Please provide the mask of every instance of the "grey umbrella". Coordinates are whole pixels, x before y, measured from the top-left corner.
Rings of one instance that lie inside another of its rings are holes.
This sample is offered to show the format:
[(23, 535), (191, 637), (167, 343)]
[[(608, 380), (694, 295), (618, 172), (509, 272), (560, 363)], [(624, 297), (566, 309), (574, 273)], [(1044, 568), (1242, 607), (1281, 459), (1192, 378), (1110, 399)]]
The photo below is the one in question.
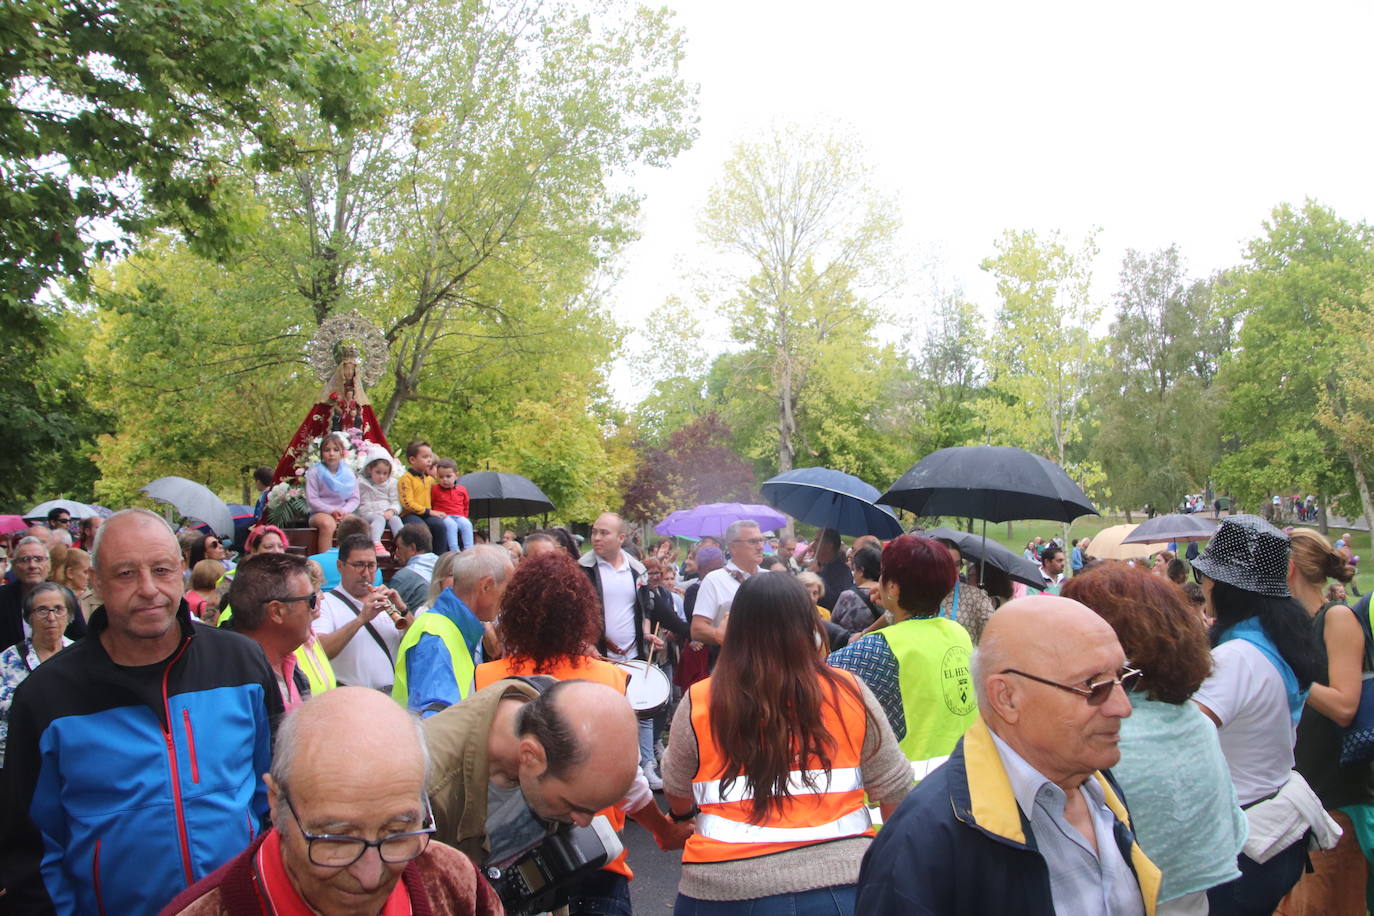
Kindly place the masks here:
[(203, 485), (179, 476), (166, 476), (158, 479), (140, 488), (142, 492), (156, 501), (170, 505), (184, 517), (205, 523), (221, 538), (232, 538), (234, 531), (233, 516), (226, 503)]
[(1139, 524), (1132, 533), (1122, 540), (1122, 544), (1184, 542), (1189, 541), (1209, 541), (1217, 531), (1216, 523), (1202, 516), (1185, 514), (1168, 514), (1155, 517)]

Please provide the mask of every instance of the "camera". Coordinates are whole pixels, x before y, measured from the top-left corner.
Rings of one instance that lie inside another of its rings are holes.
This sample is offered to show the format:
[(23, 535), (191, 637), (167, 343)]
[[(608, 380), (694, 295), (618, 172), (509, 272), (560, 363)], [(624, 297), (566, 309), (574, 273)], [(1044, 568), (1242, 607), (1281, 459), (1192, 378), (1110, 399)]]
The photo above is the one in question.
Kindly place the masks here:
[(605, 816), (597, 815), (588, 827), (569, 826), (561, 828), (537, 845), (502, 863), (490, 863), (482, 870), (502, 902), (508, 916), (531, 916), (552, 911), (567, 903), (568, 888), (590, 873), (598, 870), (621, 854), (623, 846)]

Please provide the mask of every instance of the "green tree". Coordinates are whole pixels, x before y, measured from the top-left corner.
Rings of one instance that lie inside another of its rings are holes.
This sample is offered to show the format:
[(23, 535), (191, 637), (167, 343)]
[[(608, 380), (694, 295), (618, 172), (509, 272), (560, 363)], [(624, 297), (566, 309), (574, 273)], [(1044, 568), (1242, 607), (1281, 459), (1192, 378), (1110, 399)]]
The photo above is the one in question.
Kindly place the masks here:
[[(1217, 478), (1250, 505), (1296, 487), (1311, 489), (1325, 497), (1368, 488), (1363, 457), (1355, 441), (1342, 441), (1320, 419), (1324, 406), (1335, 412), (1337, 426), (1349, 415), (1340, 380), (1347, 336), (1370, 320), (1366, 294), (1371, 273), (1370, 245), (1374, 238), (1368, 225), (1342, 220), (1330, 209), (1310, 200), (1299, 208), (1286, 204), (1275, 207), (1262, 235), (1249, 243), (1245, 268), (1238, 274), (1234, 313), (1241, 323), (1237, 347), (1222, 365), (1221, 378), (1229, 397), (1219, 419), (1231, 450), (1217, 465)], [(1334, 311), (1347, 316), (1338, 324), (1330, 320)]]
[(777, 128), (758, 140), (737, 145), (701, 217), (701, 231), (708, 241), (740, 266), (733, 278), (736, 293), (723, 309), (736, 340), (752, 348), (766, 368), (774, 414), (777, 470), (791, 470), (796, 459), (800, 408), (822, 349), (836, 339), (867, 339), (874, 321), (873, 300), (888, 286), (892, 242), (897, 225), (893, 207), (869, 185), (863, 150), (852, 140), (790, 128)]
[(1076, 251), (1057, 232), (1043, 239), (1033, 231), (1007, 231), (997, 243), (995, 253), (980, 265), (996, 278), (1000, 304), (987, 353), (989, 395), (980, 404), (996, 441), (1021, 446), (1067, 466), (1071, 447), (1080, 442), (1087, 428), (1088, 386), (1100, 356), (1091, 331), (1102, 309), (1090, 297), (1091, 265), (1097, 251), (1093, 232)]
[(1203, 487), (1220, 452), (1220, 438), (1214, 419), (1221, 404), (1220, 391), (1213, 385), (1218, 361), (1230, 344), (1232, 320), (1225, 311), (1225, 280), (1190, 281), (1176, 245), (1149, 254), (1128, 250), (1121, 269), (1115, 315), (1107, 341), (1107, 359), (1093, 388), (1099, 423), (1092, 451), (1103, 465), (1114, 504), (1128, 510), (1148, 504), (1163, 507), (1174, 506), (1183, 494)]
[(921, 327), (910, 334), (912, 342), (906, 360), (906, 368), (892, 403), (893, 416), (904, 437), (911, 445), (912, 461), (943, 448), (977, 443), (983, 440), (984, 426), (976, 406), (985, 384), (986, 371), (983, 360), (986, 343), (982, 317), (977, 307), (956, 293), (939, 295), (932, 309), (923, 312), (928, 318)]
[[(220, 191), (221, 180), (244, 166), (272, 169), (299, 159), (304, 153), (278, 105), (283, 96), (315, 111), (324, 122), (350, 129), (374, 114), (372, 74), (376, 66), (356, 34), (322, 29), (313, 6), (278, 0), (124, 0), (109, 5), (70, 0), (14, 0), (0, 7), (0, 33), (5, 36), (6, 53), (0, 60), (0, 310), (7, 327), (55, 276), (83, 280), (90, 256), (114, 253), (122, 238), (158, 226), (176, 226), (207, 253), (222, 254), (232, 242), (234, 215)], [(246, 136), (252, 155), (230, 162), (218, 141), (226, 131)]]

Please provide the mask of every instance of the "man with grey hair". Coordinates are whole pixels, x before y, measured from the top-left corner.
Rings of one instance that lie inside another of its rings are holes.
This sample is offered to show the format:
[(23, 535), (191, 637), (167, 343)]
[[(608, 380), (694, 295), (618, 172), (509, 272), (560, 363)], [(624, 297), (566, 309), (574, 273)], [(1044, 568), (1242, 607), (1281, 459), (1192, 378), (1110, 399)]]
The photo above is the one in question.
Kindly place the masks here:
[(1127, 668), (1124, 652), (1111, 626), (1086, 606), (1060, 596), (1039, 595), (1010, 602), (989, 619), (971, 665), (980, 713), (946, 763), (925, 777), (885, 826), (863, 860), (855, 911), (867, 914), (1016, 912), (1033, 916), (1141, 916), (1154, 910), (1161, 874), (1136, 844), (1126, 807), (1109, 769), (1119, 761), (1119, 721), (1132, 713), (1125, 689), (1139, 673)]
[(764, 539), (756, 522), (744, 520), (731, 523), (725, 533), (726, 546), (730, 558), (723, 568), (707, 574), (702, 580), (693, 609), (693, 618), (691, 622), (691, 639), (715, 647), (721, 646), (725, 638), (726, 622), (734, 595), (743, 581), (756, 573), (763, 556)]
[[(10, 559), (14, 570), (14, 580), (0, 587), (0, 649), (20, 644), (27, 635), (22, 614), (23, 598), (33, 587), (49, 579), (52, 571), (48, 545), (37, 537), (27, 535), (20, 539)], [(69, 622), (65, 635), (68, 639), (78, 639), (86, 634), (86, 626), (79, 613), (74, 620)]]
[(392, 698), (426, 718), (460, 701), (472, 692), (476, 665), (485, 660), (483, 640), (500, 609), (501, 599), (514, 568), (509, 552), (497, 545), (478, 545), (460, 553), (452, 568), (453, 587), (440, 592), (429, 611), (419, 615), (399, 643)]
[(239, 916), (312, 912), (326, 916), (426, 911), (441, 916), (492, 916), (502, 911), (498, 899), (471, 861), (458, 850), (431, 839), (434, 828), (426, 793), (429, 757), (417, 721), (376, 691), (346, 685), (314, 699), (287, 718), (278, 733), (271, 773), (265, 776), (273, 825), (219, 871), (180, 894), (162, 913), (189, 916)]
[(194, 625), (183, 595), (182, 562), (177, 540), (164, 520), (145, 509), (117, 512), (98, 530), (93, 549), (93, 582), (104, 603), (91, 614), (89, 635), (36, 668), (14, 693), (3, 778), (6, 803), (0, 835), (0, 872), (7, 886), (6, 904), (23, 913), (154, 913), (186, 887), (223, 865), (267, 822), (267, 793), (259, 778), (270, 766), (271, 733), (284, 707), (261, 648), (240, 634)]

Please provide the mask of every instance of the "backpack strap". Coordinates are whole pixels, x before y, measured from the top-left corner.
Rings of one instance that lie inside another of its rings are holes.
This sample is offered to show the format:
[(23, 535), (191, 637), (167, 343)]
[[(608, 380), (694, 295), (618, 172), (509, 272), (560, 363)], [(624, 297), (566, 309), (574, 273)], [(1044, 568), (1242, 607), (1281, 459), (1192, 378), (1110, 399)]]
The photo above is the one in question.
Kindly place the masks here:
[[(389, 663), (394, 669), (395, 664), (390, 651), (384, 640), (369, 620), (368, 621), (362, 624), (383, 652)], [(345, 604), (356, 616), (360, 616), (360, 606), (354, 604), (351, 598), (336, 587), (329, 592)]]

